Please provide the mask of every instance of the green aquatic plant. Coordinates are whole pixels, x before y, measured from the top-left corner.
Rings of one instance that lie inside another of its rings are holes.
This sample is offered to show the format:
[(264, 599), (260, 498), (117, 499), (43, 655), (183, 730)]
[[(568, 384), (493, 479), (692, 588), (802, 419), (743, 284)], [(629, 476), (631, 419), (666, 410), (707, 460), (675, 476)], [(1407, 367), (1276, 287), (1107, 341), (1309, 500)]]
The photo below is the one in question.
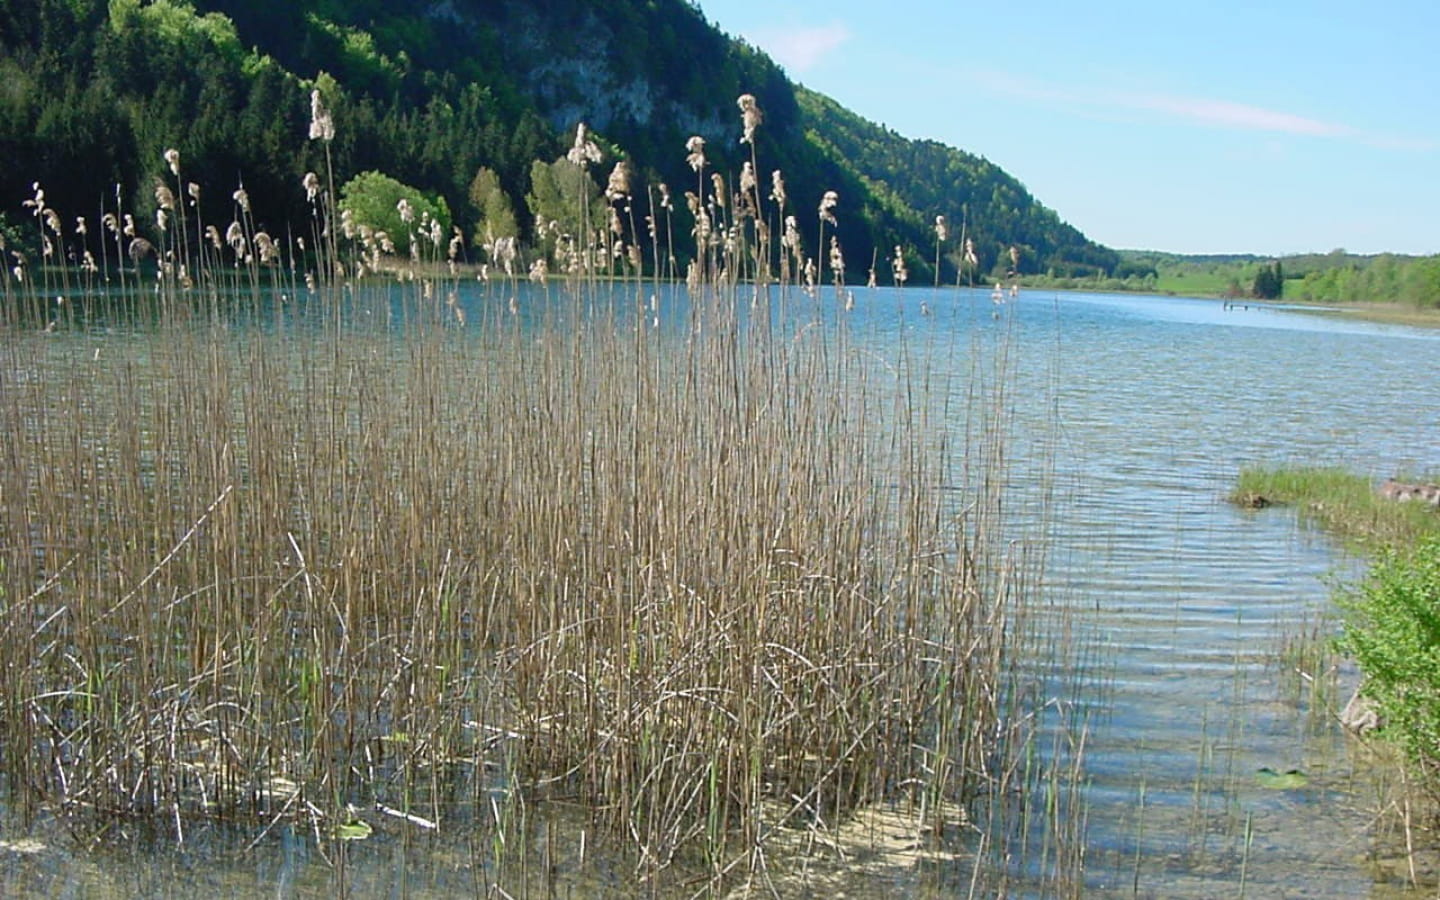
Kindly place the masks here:
[(1256, 771), (1256, 782), (1262, 787), (1275, 790), (1290, 790), (1305, 787), (1309, 782), (1309, 777), (1301, 770), (1292, 768), (1283, 772), (1279, 772), (1269, 767), (1262, 767)]

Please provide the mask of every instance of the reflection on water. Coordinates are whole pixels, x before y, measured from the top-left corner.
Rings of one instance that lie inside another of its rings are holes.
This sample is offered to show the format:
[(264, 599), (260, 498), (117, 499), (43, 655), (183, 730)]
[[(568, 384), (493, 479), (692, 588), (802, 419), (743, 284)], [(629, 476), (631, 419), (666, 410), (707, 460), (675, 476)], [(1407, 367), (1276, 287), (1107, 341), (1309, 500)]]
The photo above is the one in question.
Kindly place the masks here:
[[(1096, 663), (1079, 689), (1050, 680), (1050, 689), (1089, 712), (1084, 781), (1086, 895), (1175, 896), (1284, 895), (1354, 897), (1373, 891), (1373, 875), (1363, 864), (1373, 810), (1353, 790), (1351, 759), (1339, 730), (1307, 707), (1273, 662), (1284, 637), (1321, 622), (1335, 580), (1353, 577), (1362, 565), (1281, 510), (1244, 511), (1223, 501), (1240, 467), (1253, 464), (1327, 464), (1382, 478), (1440, 469), (1440, 400), (1423, 386), (1440, 383), (1436, 334), (1256, 307), (1229, 309), (1219, 302), (1107, 295), (1025, 295), (998, 314), (987, 294), (855, 289), (852, 333), (886, 366), (927, 366), (962, 395), (972, 374), (967, 349), (988, 333), (1009, 335), (1013, 356), (1011, 509), (1050, 536), (1045, 591), (1076, 646), (1093, 646)], [(483, 893), (493, 883), (495, 847), (473, 847), (461, 833), (435, 838), (395, 825), (336, 860), (321, 860), (306, 836), (279, 831), (247, 856), (217, 851), (205, 842), (147, 857), (137, 868), (126, 857), (74, 850), (62, 832), (23, 837), (12, 824), (0, 832), (0, 895), (113, 896), (188, 894), (332, 896), (339, 878), (359, 895), (447, 896)], [(536, 860), (576, 895), (627, 891), (626, 873), (596, 867), (593, 845), (579, 877), (583, 825), (558, 830), (554, 821), (530, 825)], [(1260, 767), (1308, 773), (1305, 786), (1277, 790), (1254, 777)], [(503, 298), (466, 297), (473, 329)], [(849, 893), (880, 895), (896, 887), (888, 877), (856, 881)], [(841, 314), (827, 293), (820, 303), (826, 316)], [(519, 880), (548, 890), (539, 871)], [(102, 351), (104, 334), (83, 339)]]

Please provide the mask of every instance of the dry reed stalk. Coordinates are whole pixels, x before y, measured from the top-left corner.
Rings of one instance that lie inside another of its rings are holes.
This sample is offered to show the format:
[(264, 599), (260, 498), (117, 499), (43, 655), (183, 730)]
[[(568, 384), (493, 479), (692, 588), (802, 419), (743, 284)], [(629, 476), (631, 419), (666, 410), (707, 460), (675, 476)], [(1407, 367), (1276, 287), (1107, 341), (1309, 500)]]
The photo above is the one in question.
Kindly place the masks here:
[(471, 341), (421, 323), (402, 342), (382, 333), (251, 332), (238, 342), (227, 330), (165, 325), (72, 370), (57, 344), (11, 342), (38, 377), (5, 403), (6, 597), (32, 593), (2, 647), (20, 681), (7, 694), (33, 730), (5, 742), (11, 759), (60, 803), (139, 813), (169, 808), (185, 815), (274, 815), (297, 789), (322, 811), (449, 759), (488, 760), (476, 724), (500, 729), (519, 777), (588, 798), (659, 867), (703, 833), (718, 859), (764, 835), (758, 804), (778, 799), (796, 814), (830, 822), (922, 772), (933, 751), (914, 751), (961, 725), (945, 764), (957, 785), (982, 763), (1003, 631), (968, 562), (978, 554), (943, 525), (939, 466), (925, 461), (917, 427), (819, 327), (774, 347), (702, 305), (685, 345), (668, 345), (646, 328), (624, 336), (608, 317), (568, 318), (561, 328)]
[[(522, 293), (515, 275), (455, 329), (456, 281), (420, 276), (393, 294), (318, 283), (313, 294), (275, 274), (277, 243), (254, 228), (243, 188), (225, 242), (236, 273), (207, 270), (219, 256), (194, 253), (204, 284), (241, 286), (197, 320), (178, 278), (161, 278), (159, 314), (117, 340), (82, 334), (52, 341), (13, 327), (2, 336), (7, 367), (25, 380), (0, 398), (0, 524), (5, 766), (11, 787), (72, 817), (155, 817), (183, 839), (189, 821), (214, 817), (270, 825), (298, 818), (329, 829), (366, 802), (442, 822), (462, 771), (480, 804), (502, 782), (516, 805), (532, 794), (578, 798), (631, 847), (638, 876), (655, 879), (678, 862), (703, 866), (717, 885), (760, 857), (777, 828), (833, 828), (866, 804), (904, 799), (935, 815), (1015, 782), (1018, 696), (1006, 680), (1028, 590), (999, 516), (1008, 403), (1003, 348), (992, 372), (972, 372), (959, 460), (943, 436), (950, 384), (874, 361), (840, 320), (795, 318), (786, 295), (755, 294), (760, 317), (746, 324), (736, 282), (744, 252), (722, 253), (724, 187), (705, 200), (703, 141), (691, 139), (691, 161), (699, 181), (695, 292), (665, 296), (666, 309), (689, 309), (684, 329), (657, 329), (630, 299), (598, 282), (592, 247), (563, 298), (542, 283)], [(319, 272), (341, 258), (340, 240), (319, 224), (333, 204), (314, 183)], [(347, 233), (350, 270), (380, 267), (385, 236)], [(571, 155), (582, 168), (598, 160), (582, 126)], [(763, 283), (770, 253), (757, 229), (751, 263)], [(761, 208), (752, 168), (742, 187), (758, 230)], [(797, 236), (782, 241), (782, 278), (801, 253)], [(819, 206), (821, 235), (837, 201), (830, 192)]]

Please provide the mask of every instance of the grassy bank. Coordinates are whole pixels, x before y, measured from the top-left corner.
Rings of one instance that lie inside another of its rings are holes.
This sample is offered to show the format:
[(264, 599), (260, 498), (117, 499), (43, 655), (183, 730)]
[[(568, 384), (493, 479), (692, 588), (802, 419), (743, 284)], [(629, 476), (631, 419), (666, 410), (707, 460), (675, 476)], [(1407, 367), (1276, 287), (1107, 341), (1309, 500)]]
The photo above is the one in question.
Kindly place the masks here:
[(1372, 479), (1340, 469), (1317, 467), (1257, 467), (1242, 470), (1231, 496), (1231, 501), (1250, 508), (1279, 504), (1295, 506), (1304, 519), (1362, 548), (1371, 550), (1388, 546), (1413, 546), (1425, 537), (1440, 534), (1440, 517), (1433, 506), (1418, 502), (1398, 502), (1381, 497)]
[(1306, 303), (1298, 312), (1307, 314), (1324, 315), (1371, 322), (1427, 328), (1440, 328), (1440, 307), (1418, 307), (1411, 305), (1395, 303), (1368, 303), (1316, 304)]

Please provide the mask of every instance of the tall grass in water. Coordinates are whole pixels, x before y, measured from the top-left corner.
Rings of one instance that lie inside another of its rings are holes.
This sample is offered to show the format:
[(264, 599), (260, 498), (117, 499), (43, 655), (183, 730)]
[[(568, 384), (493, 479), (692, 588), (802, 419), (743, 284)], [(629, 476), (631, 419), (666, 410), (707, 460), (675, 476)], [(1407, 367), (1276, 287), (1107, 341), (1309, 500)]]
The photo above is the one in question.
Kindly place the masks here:
[(1027, 563), (1008, 552), (1000, 511), (1004, 437), (986, 389), (970, 395), (983, 424), (958, 449), (944, 436), (930, 382), (864, 354), (834, 312), (746, 325), (734, 279), (699, 285), (673, 325), (635, 314), (589, 279), (562, 297), (509, 285), (462, 321), (436, 299), (460, 284), (422, 280), (402, 290), (327, 287), (309, 297), (323, 315), (289, 313), (253, 278), (247, 313), (190, 316), (187, 288), (162, 276), (157, 317), (124, 334), (40, 333), (15, 319), (3, 335), (5, 392), (0, 397), (0, 667), (5, 777), (14, 796), (61, 814), (78, 829), (141, 818), (166, 824), (181, 841), (198, 820), (309, 823), (320, 836), (341, 837), (356, 816), (442, 826), (462, 782), (502, 836), (528, 796), (578, 800), (632, 856), (638, 878), (699, 869), (711, 887), (767, 871), (767, 849), (785, 830), (824, 834), (878, 803), (916, 809), (917, 832), (941, 837), (978, 796), (1040, 784), (1034, 756), (1003, 738), (1033, 732), (1004, 721), (1024, 712), (1006, 674), (1023, 624)]
[(1370, 549), (1387, 546), (1407, 546), (1440, 531), (1440, 518), (1431, 504), (1420, 502), (1401, 502), (1381, 497), (1370, 478), (1340, 468), (1302, 467), (1250, 467), (1241, 471), (1231, 495), (1232, 501), (1244, 506), (1261, 507), (1274, 503), (1298, 505), (1302, 517), (1351, 542)]

